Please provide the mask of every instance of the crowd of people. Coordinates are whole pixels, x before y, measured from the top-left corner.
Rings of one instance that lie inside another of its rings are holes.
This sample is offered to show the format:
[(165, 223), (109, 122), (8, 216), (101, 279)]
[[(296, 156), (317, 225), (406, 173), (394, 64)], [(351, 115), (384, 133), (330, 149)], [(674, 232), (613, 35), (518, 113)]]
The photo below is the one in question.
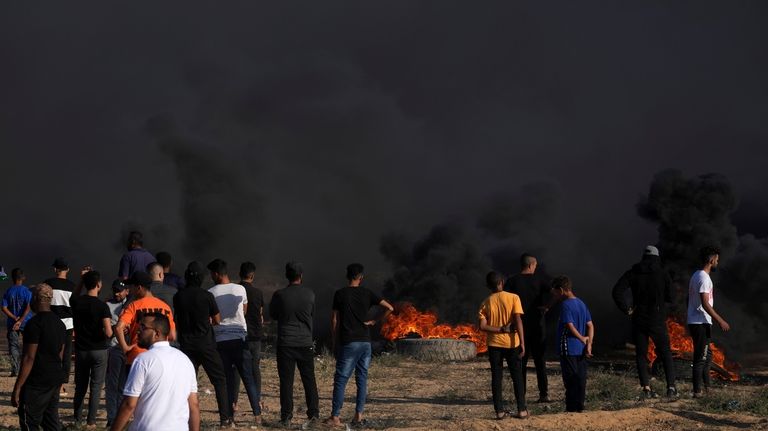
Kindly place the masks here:
[[(55, 276), (28, 289), (24, 272), (17, 267), (11, 271), (12, 286), (5, 292), (1, 309), (6, 316), (11, 375), (17, 377), (10, 401), (18, 410), (21, 430), (60, 430), (59, 400), (66, 392), (74, 355), (74, 421), (95, 428), (102, 388), (105, 393), (107, 424), (113, 430), (123, 430), (130, 421), (132, 430), (181, 429), (197, 430), (201, 426), (196, 374), (201, 365), (214, 388), (221, 428), (235, 428), (241, 380), (252, 412), (251, 427), (260, 426), (262, 412), (260, 363), (264, 320), (264, 293), (253, 284), (257, 267), (251, 261), (240, 264), (238, 283), (232, 282), (226, 261), (215, 259), (204, 267), (196, 261), (189, 263), (182, 277), (171, 273), (172, 257), (164, 251), (153, 255), (144, 248), (141, 232), (131, 232), (109, 300), (99, 300), (103, 276), (91, 267), (82, 268), (78, 284), (70, 280), (67, 260), (57, 257), (52, 264)], [(566, 411), (583, 412), (587, 380), (587, 358), (591, 357), (595, 331), (589, 309), (576, 295), (568, 276), (549, 278), (537, 271), (538, 260), (530, 254), (521, 255), (521, 272), (506, 280), (495, 270), (487, 274), (486, 283), (491, 292), (478, 309), (479, 329), (486, 332), (495, 418), (529, 416), (526, 404), (526, 369), (529, 358), (534, 362), (540, 402), (550, 402), (545, 359), (547, 342), (545, 316), (551, 307), (560, 304), (556, 338), (564, 386)], [(332, 348), (336, 358), (331, 410), (326, 425), (342, 426), (340, 415), (347, 383), (354, 372), (357, 392), (353, 424), (362, 424), (367, 390), (367, 376), (372, 354), (370, 328), (394, 310), (390, 303), (362, 285), (365, 267), (355, 262), (347, 267), (347, 286), (334, 292), (331, 320)], [(280, 422), (285, 426), (292, 422), (294, 373), (298, 368), (306, 399), (307, 420), (320, 421), (319, 399), (314, 370), (313, 324), (316, 294), (303, 284), (303, 269), (298, 262), (288, 262), (285, 267), (287, 286), (273, 293), (267, 312), (277, 324), (276, 359), (280, 392)], [(632, 318), (632, 332), (637, 351), (637, 365), (643, 397), (657, 397), (650, 387), (646, 353), (651, 337), (664, 366), (668, 397), (678, 397), (667, 332), (665, 303), (673, 302), (671, 280), (662, 267), (657, 247), (647, 246), (641, 261), (620, 278), (612, 292), (619, 309)], [(687, 319), (694, 344), (693, 397), (700, 397), (709, 387), (710, 341), (712, 319), (726, 332), (730, 326), (713, 308), (713, 283), (709, 275), (719, 264), (719, 250), (709, 247), (701, 250), (701, 267), (690, 279)], [(504, 361), (510, 371), (517, 412), (505, 410), (502, 390)], [(382, 307), (378, 320), (368, 318), (373, 307)], [(215, 285), (207, 290), (201, 287), (208, 275)], [(91, 395), (84, 414), (86, 393)]]

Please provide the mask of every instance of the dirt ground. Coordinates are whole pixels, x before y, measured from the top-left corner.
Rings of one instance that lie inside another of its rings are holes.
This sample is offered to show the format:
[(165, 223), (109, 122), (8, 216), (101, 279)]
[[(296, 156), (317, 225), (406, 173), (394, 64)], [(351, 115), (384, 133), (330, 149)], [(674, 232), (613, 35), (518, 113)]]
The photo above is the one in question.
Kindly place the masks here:
[[(676, 401), (663, 400), (640, 401), (633, 399), (639, 389), (633, 375), (626, 372), (614, 372), (591, 369), (588, 384), (588, 411), (580, 414), (563, 412), (563, 389), (556, 362), (548, 363), (552, 404), (533, 404), (537, 394), (535, 379), (529, 372), (528, 397), (531, 417), (525, 420), (507, 419), (494, 421), (491, 400), (489, 366), (484, 358), (462, 363), (424, 363), (393, 355), (374, 357), (371, 368), (366, 416), (368, 423), (364, 429), (419, 430), (607, 430), (721, 430), (768, 429), (768, 418), (756, 414), (737, 410), (724, 414), (705, 411), (699, 401), (689, 398), (690, 385), (684, 382), (678, 384), (684, 396)], [(264, 429), (277, 428), (279, 416), (278, 382), (274, 357), (268, 354), (262, 362), (264, 413)], [(331, 357), (317, 357), (316, 362), (321, 416), (326, 417), (330, 411), (334, 362)], [(18, 429), (18, 418), (9, 401), (13, 382), (6, 366), (0, 366), (0, 429)], [(202, 404), (203, 429), (214, 429), (218, 422), (214, 395), (202, 370), (200, 376), (200, 397)], [(293, 429), (329, 429), (321, 424), (305, 424), (305, 411), (302, 388), (297, 372)], [(712, 392), (726, 392), (740, 399), (766, 395), (765, 388), (751, 383), (716, 387)], [(351, 421), (354, 409), (355, 382), (350, 381), (341, 420)], [(59, 409), (64, 425), (72, 423), (72, 398), (73, 388), (69, 385), (69, 395), (63, 398)], [(250, 427), (246, 396), (242, 392), (238, 419), (242, 429)], [(512, 408), (511, 384), (505, 382), (506, 400)], [(99, 427), (105, 425), (103, 399)]]

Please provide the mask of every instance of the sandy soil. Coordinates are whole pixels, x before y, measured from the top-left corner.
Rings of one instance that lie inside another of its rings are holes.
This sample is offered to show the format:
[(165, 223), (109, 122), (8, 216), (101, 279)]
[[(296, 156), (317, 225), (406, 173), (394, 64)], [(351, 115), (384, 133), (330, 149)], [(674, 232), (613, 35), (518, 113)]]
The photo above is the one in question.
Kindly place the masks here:
[[(425, 363), (394, 356), (375, 357), (371, 368), (367, 410), (368, 429), (421, 430), (570, 430), (723, 430), (768, 429), (768, 419), (737, 411), (726, 415), (701, 412), (695, 401), (685, 396), (678, 401), (670, 402), (662, 399), (642, 402), (629, 400), (619, 406), (593, 398), (588, 404), (589, 411), (579, 414), (562, 412), (563, 390), (556, 363), (549, 363), (552, 404), (532, 404), (537, 392), (534, 379), (530, 374), (528, 388), (531, 417), (525, 420), (507, 419), (500, 421), (493, 420), (488, 365), (483, 358), (464, 363)], [(278, 382), (274, 357), (268, 355), (262, 363), (264, 401), (266, 405), (263, 429), (275, 428), (279, 417)], [(330, 357), (317, 357), (316, 370), (321, 401), (321, 416), (329, 415), (334, 362)], [(4, 377), (0, 377), (0, 428), (18, 429), (18, 420), (9, 402), (13, 379), (9, 377), (7, 369), (0, 369)], [(200, 381), (204, 429), (214, 429), (218, 421), (214, 396), (202, 370)], [(297, 372), (294, 429), (301, 429), (305, 421), (303, 394)], [(69, 395), (62, 400), (60, 412), (64, 424), (71, 424), (73, 387), (69, 386)], [(354, 409), (354, 383), (350, 382), (342, 415), (343, 420), (351, 420)], [(600, 379), (596, 370), (588, 386), (588, 391), (606, 391), (598, 385), (616, 385), (617, 380)], [(248, 429), (250, 416), (241, 410), (247, 409), (246, 396), (242, 393), (238, 421)], [(618, 382), (626, 386), (624, 390), (635, 391), (637, 383), (630, 375), (623, 375)], [(738, 391), (759, 391), (757, 386), (737, 385)], [(511, 403), (511, 384), (505, 384), (506, 400)], [(311, 429), (329, 429), (321, 425), (310, 425)], [(102, 428), (105, 423), (103, 409), (99, 424)], [(682, 391), (690, 390), (686, 383), (680, 383)]]

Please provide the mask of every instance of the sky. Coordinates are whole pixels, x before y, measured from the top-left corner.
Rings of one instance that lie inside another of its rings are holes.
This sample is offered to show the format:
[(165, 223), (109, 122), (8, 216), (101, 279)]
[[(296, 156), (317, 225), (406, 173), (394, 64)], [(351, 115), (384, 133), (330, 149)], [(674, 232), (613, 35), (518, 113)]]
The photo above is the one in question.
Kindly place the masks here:
[[(356, 260), (366, 264), (369, 286), (379, 290), (398, 268), (382, 250), (382, 238), (395, 234), (412, 242), (425, 238), (435, 226), (458, 226), (479, 254), (480, 265), (512, 272), (516, 266), (498, 257), (534, 249), (549, 272), (567, 273), (605, 319), (618, 319), (608, 293), (615, 280), (636, 261), (645, 245), (658, 243), (657, 224), (638, 215), (637, 207), (658, 172), (675, 168), (687, 179), (714, 172), (728, 179), (738, 202), (729, 217), (739, 234), (767, 237), (768, 200), (761, 189), (768, 179), (768, 122), (768, 31), (763, 23), (767, 7), (763, 2), (482, 2), (280, 2), (273, 4), (234, 1), (215, 5), (202, 2), (48, 4), (17, 2), (0, 5), (0, 142), (3, 163), (0, 265), (24, 267), (33, 282), (48, 277), (53, 257), (65, 255), (73, 267), (91, 263), (109, 279), (115, 277), (125, 231), (142, 229), (148, 250), (172, 252), (177, 273), (193, 258), (205, 263), (220, 256), (235, 270), (243, 259), (257, 262), (260, 281), (269, 292), (281, 285), (283, 263), (293, 259), (305, 264), (305, 281), (320, 293), (320, 305), (329, 305), (328, 294), (344, 283), (345, 265)], [(501, 234), (486, 226), (501, 216)]]

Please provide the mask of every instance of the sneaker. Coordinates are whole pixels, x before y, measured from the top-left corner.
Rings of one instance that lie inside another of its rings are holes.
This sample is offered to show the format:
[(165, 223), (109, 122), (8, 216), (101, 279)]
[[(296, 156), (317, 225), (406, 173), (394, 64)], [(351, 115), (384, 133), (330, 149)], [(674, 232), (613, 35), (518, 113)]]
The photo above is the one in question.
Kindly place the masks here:
[(642, 391), (641, 399), (651, 399), (658, 398), (658, 394), (651, 389), (649, 388), (643, 388)]
[(232, 429), (236, 428), (236, 426), (234, 421), (232, 418), (220, 421), (219, 429)]
[(678, 398), (679, 396), (678, 392), (676, 388), (677, 387), (670, 387), (667, 389), (666, 396), (666, 397), (671, 398)]

